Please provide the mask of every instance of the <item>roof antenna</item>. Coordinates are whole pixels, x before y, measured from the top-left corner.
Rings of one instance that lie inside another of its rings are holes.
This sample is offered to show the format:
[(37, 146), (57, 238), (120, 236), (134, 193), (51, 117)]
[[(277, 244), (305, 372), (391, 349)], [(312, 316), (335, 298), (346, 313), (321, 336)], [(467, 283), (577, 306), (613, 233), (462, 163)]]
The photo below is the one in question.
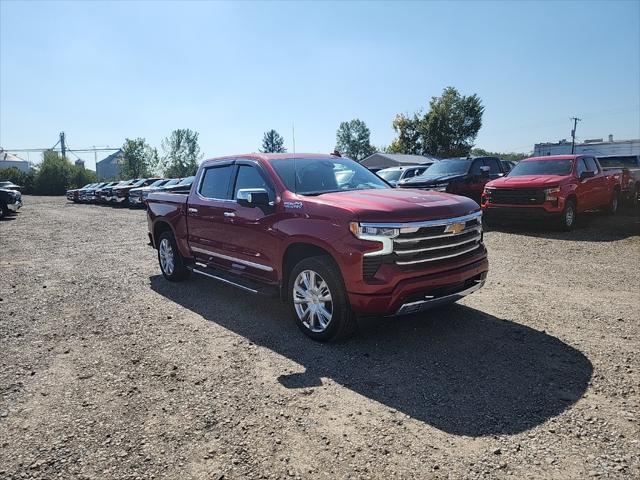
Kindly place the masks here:
[(295, 125), (293, 121), (292, 124), (292, 128), (293, 150), (293, 164), (294, 186), (294, 192), (297, 196), (297, 179), (296, 158), (296, 154), (295, 133)]

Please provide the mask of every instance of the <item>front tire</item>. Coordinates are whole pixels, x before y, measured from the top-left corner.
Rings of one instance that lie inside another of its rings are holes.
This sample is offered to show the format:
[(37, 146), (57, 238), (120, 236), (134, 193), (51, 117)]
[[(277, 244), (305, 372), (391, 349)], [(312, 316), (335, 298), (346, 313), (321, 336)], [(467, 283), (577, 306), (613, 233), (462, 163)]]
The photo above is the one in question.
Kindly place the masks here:
[(184, 261), (177, 247), (174, 236), (169, 230), (160, 235), (158, 242), (158, 260), (163, 276), (168, 280), (174, 282), (180, 281), (188, 278), (190, 274), (190, 270), (186, 268)]
[(577, 217), (576, 203), (572, 200), (568, 200), (565, 205), (565, 207), (560, 217), (560, 223), (559, 225), (561, 230), (568, 231), (573, 230)]
[(304, 334), (315, 340), (324, 342), (337, 340), (346, 338), (353, 334), (357, 328), (356, 316), (351, 309), (342, 277), (338, 268), (331, 257), (324, 255), (303, 259), (293, 268), (290, 274), (287, 288), (290, 311), (297, 325)]
[(614, 190), (614, 192), (610, 201), (606, 208), (606, 210), (607, 214), (611, 215), (615, 215), (618, 209), (619, 205), (620, 193), (618, 190)]

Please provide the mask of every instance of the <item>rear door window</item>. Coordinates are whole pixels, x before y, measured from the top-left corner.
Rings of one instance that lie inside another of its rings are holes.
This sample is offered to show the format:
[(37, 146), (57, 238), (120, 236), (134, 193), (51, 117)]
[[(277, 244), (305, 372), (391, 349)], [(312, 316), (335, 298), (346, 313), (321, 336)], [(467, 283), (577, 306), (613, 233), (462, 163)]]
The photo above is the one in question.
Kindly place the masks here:
[(200, 195), (207, 198), (223, 200), (229, 198), (229, 183), (234, 165), (230, 164), (226, 165), (209, 167), (205, 170), (199, 191)]

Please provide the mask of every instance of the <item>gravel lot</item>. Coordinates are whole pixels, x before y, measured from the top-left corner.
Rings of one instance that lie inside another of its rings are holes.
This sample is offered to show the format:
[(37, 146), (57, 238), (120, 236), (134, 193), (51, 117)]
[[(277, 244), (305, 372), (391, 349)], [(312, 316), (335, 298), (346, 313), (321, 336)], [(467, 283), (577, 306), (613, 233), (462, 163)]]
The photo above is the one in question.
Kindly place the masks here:
[(63, 198), (25, 196), (23, 209), (14, 219), (0, 220), (0, 478), (177, 478), (181, 479), (284, 478), (586, 478), (638, 478), (640, 474), (640, 316), (640, 216), (624, 212), (613, 219), (592, 213), (573, 233), (529, 231), (490, 231), (485, 234), (492, 269), (486, 288), (451, 307), (418, 316), (390, 319), (362, 319), (360, 333), (346, 343), (318, 345), (302, 335), (277, 300), (252, 296), (201, 277), (173, 286), (160, 277), (154, 250), (147, 246), (145, 211), (70, 204)]

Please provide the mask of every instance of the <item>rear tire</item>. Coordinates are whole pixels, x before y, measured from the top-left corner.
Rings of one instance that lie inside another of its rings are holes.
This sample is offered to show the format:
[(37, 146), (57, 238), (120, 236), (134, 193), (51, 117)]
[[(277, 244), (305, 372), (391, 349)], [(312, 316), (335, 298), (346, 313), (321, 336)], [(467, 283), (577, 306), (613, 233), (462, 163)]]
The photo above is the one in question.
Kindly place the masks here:
[(640, 194), (638, 184), (634, 185), (629, 197), (629, 202), (628, 206), (629, 206), (633, 208), (637, 207), (639, 203), (639, 196)]
[(287, 299), (291, 313), (297, 325), (304, 334), (315, 340), (323, 342), (334, 341), (347, 338), (357, 330), (357, 324), (356, 317), (350, 306), (341, 273), (332, 258), (326, 255), (305, 258), (296, 264), (290, 273), (287, 288)]
[(568, 200), (565, 205), (565, 207), (560, 217), (559, 228), (564, 231), (569, 231), (573, 229), (577, 218), (577, 213), (576, 204), (574, 200)]
[(8, 208), (5, 203), (0, 203), (0, 219), (6, 217), (4, 216), (8, 216), (10, 212)]
[(173, 234), (169, 231), (165, 231), (160, 236), (158, 240), (158, 260), (163, 276), (168, 280), (174, 282), (182, 281), (190, 276), (190, 270), (186, 267), (183, 259), (177, 247)]

